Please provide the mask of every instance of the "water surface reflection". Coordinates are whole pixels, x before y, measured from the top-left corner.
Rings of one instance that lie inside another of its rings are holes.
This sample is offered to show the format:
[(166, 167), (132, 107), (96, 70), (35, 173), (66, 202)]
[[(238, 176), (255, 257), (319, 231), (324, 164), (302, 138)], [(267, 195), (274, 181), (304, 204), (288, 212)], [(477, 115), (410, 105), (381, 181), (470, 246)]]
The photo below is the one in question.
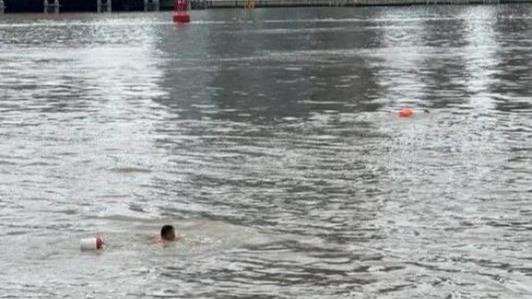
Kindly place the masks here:
[[(384, 8), (317, 8), (195, 11), (190, 26), (171, 25), (168, 13), (101, 15), (10, 15), (0, 18), (0, 137), (0, 234), (5, 241), (0, 243), (0, 290), (8, 297), (128, 297), (151, 298), (169, 297), (352, 298), (525, 298), (532, 293), (529, 245), (532, 209), (529, 199), (531, 170), (529, 78), (530, 72), (529, 30), (530, 10), (529, 5)], [(176, 223), (186, 239), (165, 249), (148, 241), (164, 222)], [(77, 239), (99, 232), (105, 234), (110, 247), (101, 254), (79, 254)], [(394, 112), (407, 105), (419, 111), (412, 120), (399, 120)]]

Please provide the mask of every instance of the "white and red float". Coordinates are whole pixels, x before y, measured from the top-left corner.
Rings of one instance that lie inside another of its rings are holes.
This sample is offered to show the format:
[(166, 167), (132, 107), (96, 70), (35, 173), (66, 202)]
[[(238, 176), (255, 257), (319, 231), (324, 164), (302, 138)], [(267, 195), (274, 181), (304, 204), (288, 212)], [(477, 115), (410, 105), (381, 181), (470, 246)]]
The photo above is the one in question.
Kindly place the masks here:
[(81, 251), (82, 250), (98, 250), (103, 249), (105, 243), (104, 242), (103, 238), (99, 237), (94, 237), (96, 238), (91, 238), (81, 239), (80, 244)]
[(186, 0), (176, 0), (175, 3), (173, 13), (173, 21), (176, 23), (189, 23), (190, 21), (190, 16), (188, 12), (188, 6), (189, 8), (188, 1)]

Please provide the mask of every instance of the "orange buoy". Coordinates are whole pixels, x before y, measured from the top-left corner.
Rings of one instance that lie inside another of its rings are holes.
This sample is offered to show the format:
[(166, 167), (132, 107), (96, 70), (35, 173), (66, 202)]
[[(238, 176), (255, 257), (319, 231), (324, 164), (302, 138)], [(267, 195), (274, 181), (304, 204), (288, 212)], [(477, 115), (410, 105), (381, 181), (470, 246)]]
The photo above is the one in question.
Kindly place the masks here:
[(409, 108), (403, 108), (399, 113), (399, 117), (406, 118), (411, 117), (415, 114), (414, 113), (413, 109)]
[(188, 12), (188, 1), (186, 0), (176, 0), (175, 2), (173, 14), (173, 21), (176, 23), (189, 23), (190, 21), (190, 16)]

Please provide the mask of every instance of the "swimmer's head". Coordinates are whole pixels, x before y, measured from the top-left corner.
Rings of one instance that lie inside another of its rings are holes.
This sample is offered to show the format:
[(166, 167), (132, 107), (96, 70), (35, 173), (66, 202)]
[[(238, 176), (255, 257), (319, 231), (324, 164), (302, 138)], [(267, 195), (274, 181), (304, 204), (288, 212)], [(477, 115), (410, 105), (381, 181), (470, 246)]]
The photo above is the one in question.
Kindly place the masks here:
[(165, 241), (175, 241), (176, 239), (175, 231), (173, 226), (171, 225), (164, 225), (161, 230), (161, 239)]

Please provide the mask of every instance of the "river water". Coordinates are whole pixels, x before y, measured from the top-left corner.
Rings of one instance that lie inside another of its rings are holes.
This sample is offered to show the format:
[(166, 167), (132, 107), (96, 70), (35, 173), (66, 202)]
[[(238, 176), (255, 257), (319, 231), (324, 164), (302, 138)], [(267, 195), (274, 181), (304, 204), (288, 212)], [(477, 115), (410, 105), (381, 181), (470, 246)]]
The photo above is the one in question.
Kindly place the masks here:
[[(530, 298), (532, 294), (532, 88), (532, 5), (503, 5), (493, 6), (384, 7), (380, 8), (313, 8), (193, 11), (191, 25), (172, 25), (169, 12), (151, 13), (37, 15), (3, 15), (0, 23), (0, 298)], [(152, 243), (164, 223), (174, 224), (185, 239), (167, 247)], [(79, 251), (79, 239), (103, 235), (108, 247), (100, 253)], [(399, 119), (396, 111), (409, 106), (417, 112), (412, 119)]]

